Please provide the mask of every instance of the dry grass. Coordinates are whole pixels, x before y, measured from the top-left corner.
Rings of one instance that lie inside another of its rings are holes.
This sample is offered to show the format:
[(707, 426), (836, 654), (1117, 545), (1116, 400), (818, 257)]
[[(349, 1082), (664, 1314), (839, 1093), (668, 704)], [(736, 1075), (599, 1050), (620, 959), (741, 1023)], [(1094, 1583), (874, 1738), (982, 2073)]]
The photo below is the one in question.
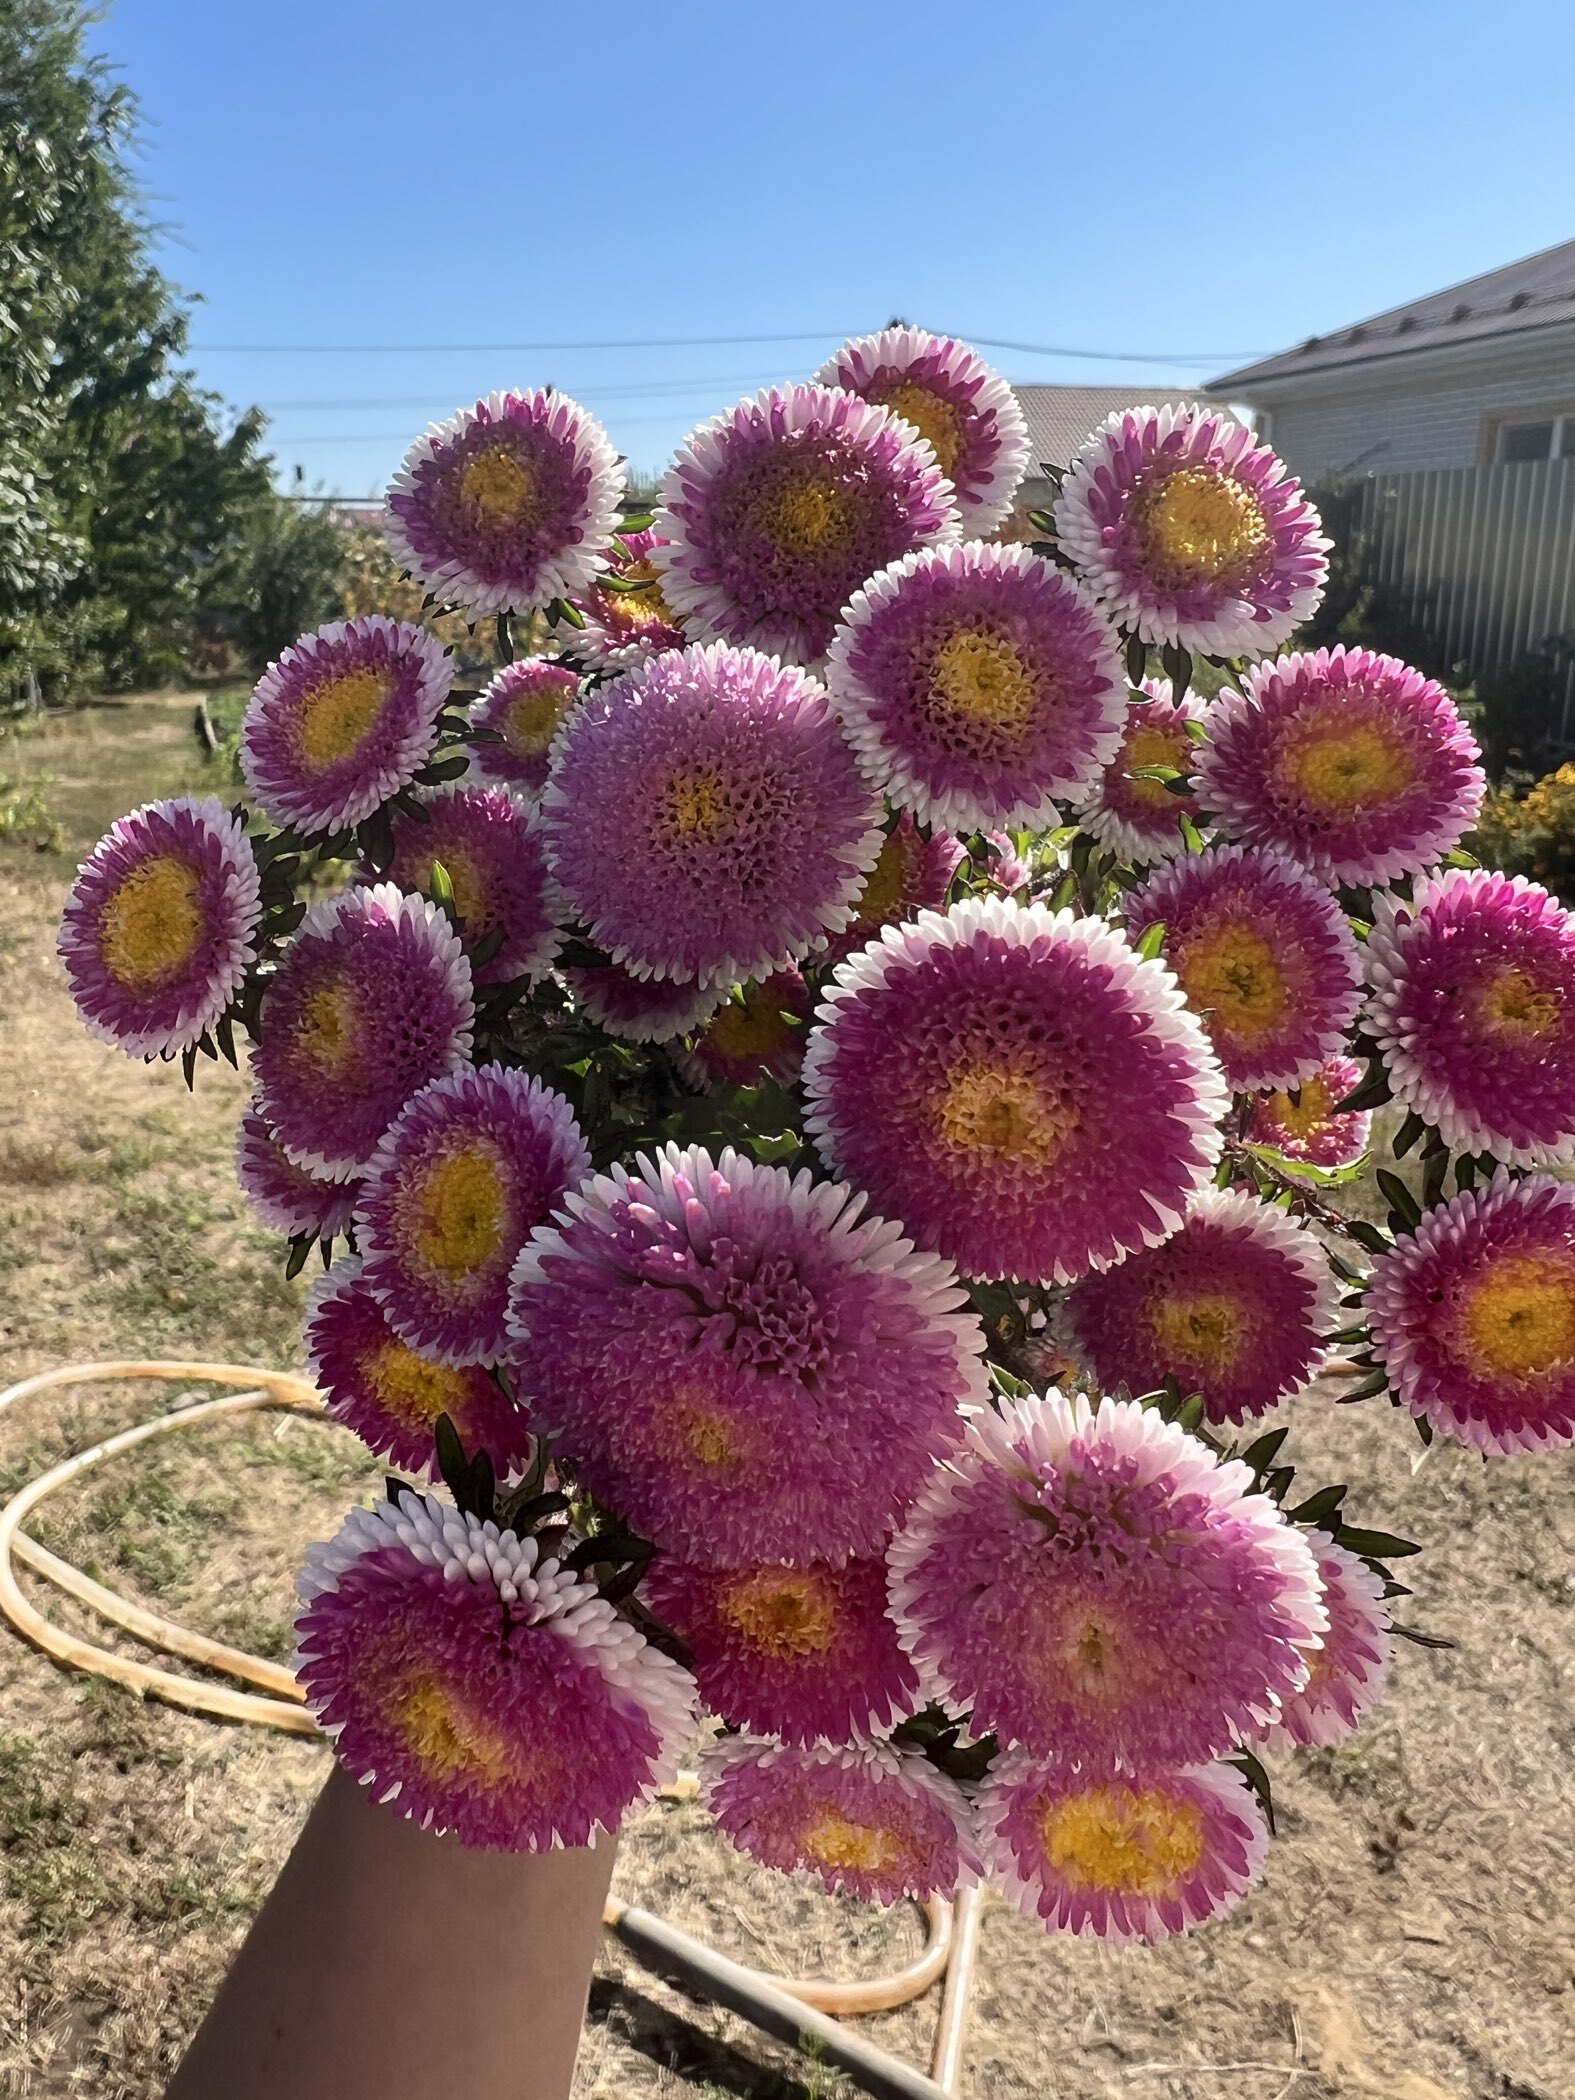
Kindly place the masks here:
[[(1294, 1409), (1293, 1451), (1316, 1476), (1362, 1482), (1359, 1516), (1426, 1540), (1414, 1616), (1461, 1645), (1442, 1655), (1403, 1650), (1390, 1704), (1351, 1746), (1288, 1761), (1278, 1776), (1281, 1830), (1266, 1884), (1224, 1928), (1150, 1952), (1055, 1944), (995, 1903), (987, 1910), (965, 2093), (981, 2100), (1575, 2100), (1575, 1811), (1569, 1774), (1575, 1742), (1575, 1479), (1567, 1462), (1482, 1464), (1439, 1446), (1427, 1456), (1388, 1408), (1340, 1410), (1314, 1395)], [(204, 1067), (194, 1102), (171, 1071), (127, 1064), (76, 1027), (51, 956), (51, 928), (74, 856), (127, 803), (201, 781), (183, 701), (95, 711), (6, 754), (7, 773), (45, 772), (71, 857), (0, 840), (0, 1229), (7, 1287), (0, 1309), (0, 1368), (8, 1380), (60, 1359), (161, 1351), (291, 1362), (300, 1287), (281, 1282), (274, 1246), (248, 1224), (229, 1177), (229, 1142), (244, 1087), (226, 1068)], [(324, 1771), (316, 1746), (202, 1723), (63, 1675), (7, 1637), (0, 1651), (0, 2094), (153, 2100), (292, 1839)], [(149, 1448), (60, 1495), (38, 1527), (59, 1550), (162, 1610), (263, 1654), (285, 1653), (292, 1563), (372, 1474), (331, 1430), (267, 1417)], [(896, 1964), (918, 1944), (913, 1915), (872, 1913), (755, 1871), (716, 1839), (693, 1808), (664, 1807), (626, 1837), (618, 1878), (624, 1892), (763, 1966), (843, 1974)], [(759, 2100), (836, 2100), (848, 2087), (627, 1967), (611, 1946), (600, 1967), (578, 2082), (579, 2100), (742, 2095)], [(90, 1390), (0, 1421), (0, 1489), (147, 1408), (149, 1397)], [(888, 2047), (922, 2058), (933, 2004), (870, 2023)]]

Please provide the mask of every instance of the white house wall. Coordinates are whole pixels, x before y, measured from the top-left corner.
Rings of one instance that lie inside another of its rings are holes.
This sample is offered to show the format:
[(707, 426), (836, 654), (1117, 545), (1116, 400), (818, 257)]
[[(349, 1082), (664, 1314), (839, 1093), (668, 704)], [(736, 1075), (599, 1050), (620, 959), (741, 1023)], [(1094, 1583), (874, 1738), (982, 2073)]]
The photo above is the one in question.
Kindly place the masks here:
[(1481, 462), (1485, 423), (1509, 410), (1575, 407), (1575, 329), (1561, 326), (1439, 350), (1420, 351), (1357, 367), (1258, 384), (1251, 397), (1253, 407), (1269, 420), (1269, 441), (1301, 479), (1314, 482), (1342, 473), (1398, 473), (1475, 465)]

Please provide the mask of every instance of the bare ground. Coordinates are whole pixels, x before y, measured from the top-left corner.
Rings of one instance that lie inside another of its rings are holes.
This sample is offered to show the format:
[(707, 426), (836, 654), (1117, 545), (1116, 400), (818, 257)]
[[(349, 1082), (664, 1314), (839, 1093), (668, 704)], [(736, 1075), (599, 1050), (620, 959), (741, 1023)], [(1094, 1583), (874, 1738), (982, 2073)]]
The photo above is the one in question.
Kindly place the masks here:
[[(1482, 1463), (1437, 1446), (1427, 1456), (1387, 1406), (1338, 1410), (1316, 1393), (1294, 1406), (1291, 1452), (1314, 1478), (1359, 1482), (1358, 1519), (1425, 1540), (1412, 1618), (1460, 1645), (1442, 1654), (1402, 1648), (1391, 1698), (1372, 1727), (1339, 1751), (1295, 1754), (1275, 1772), (1281, 1831), (1262, 1887), (1225, 1926), (1152, 1952), (1055, 1943), (994, 1901), (987, 1907), (964, 2093), (1055, 2100), (1575, 2100), (1575, 1679), (1575, 1475), (1568, 1461)], [(9, 1381), (58, 1361), (155, 1352), (290, 1364), (300, 1287), (282, 1283), (272, 1243), (250, 1227), (229, 1176), (229, 1145), (243, 1085), (227, 1068), (204, 1067), (194, 1102), (171, 1071), (128, 1064), (77, 1027), (51, 954), (52, 925), (75, 859), (121, 807), (203, 781), (188, 738), (189, 701), (146, 701), (92, 711), (6, 751), (8, 773), (46, 772), (67, 855), (0, 841), (0, 1376)], [(156, 2096), (300, 1824), (325, 1768), (317, 1745), (190, 1719), (54, 1669), (5, 1632), (0, 1644), (0, 2094)], [(37, 1535), (129, 1594), (263, 1655), (287, 1652), (290, 1571), (306, 1540), (330, 1529), (373, 1472), (335, 1431), (271, 1417), (170, 1440), (96, 1472), (40, 1512)], [(872, 1912), (754, 1870), (717, 1840), (694, 1808), (665, 1804), (624, 1838), (617, 1886), (749, 1962), (841, 1976), (895, 1965), (918, 1946), (917, 1917)], [(577, 2088), (579, 2100), (719, 2095), (832, 2100), (848, 2087), (633, 1969), (610, 1942), (596, 1980)], [(0, 1492), (151, 1404), (121, 1388), (41, 1401), (0, 1419)], [(868, 2023), (884, 2046), (923, 2059), (934, 2000)]]

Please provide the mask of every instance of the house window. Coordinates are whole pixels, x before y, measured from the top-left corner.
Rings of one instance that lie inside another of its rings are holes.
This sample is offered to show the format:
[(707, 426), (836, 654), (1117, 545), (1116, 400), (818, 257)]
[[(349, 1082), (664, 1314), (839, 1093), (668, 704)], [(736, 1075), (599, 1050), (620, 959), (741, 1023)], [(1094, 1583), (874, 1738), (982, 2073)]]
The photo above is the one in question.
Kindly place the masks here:
[(1498, 427), (1496, 457), (1500, 463), (1534, 462), (1575, 456), (1575, 412), (1552, 416), (1546, 415), (1522, 421), (1504, 421)]

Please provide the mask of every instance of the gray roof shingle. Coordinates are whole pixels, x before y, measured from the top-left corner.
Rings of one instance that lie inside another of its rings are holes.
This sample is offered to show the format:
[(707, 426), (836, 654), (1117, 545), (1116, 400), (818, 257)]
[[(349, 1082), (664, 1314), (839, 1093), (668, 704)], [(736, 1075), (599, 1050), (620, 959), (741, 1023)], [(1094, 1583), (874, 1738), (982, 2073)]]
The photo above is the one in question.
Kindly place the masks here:
[(1184, 392), (1157, 389), (1140, 384), (1123, 387), (1103, 386), (1014, 384), (1013, 390), (1026, 418), (1033, 449), (1027, 475), (1033, 479), (1043, 465), (1066, 467), (1092, 431), (1113, 412), (1146, 405), (1157, 406), (1206, 398), (1196, 391)]
[(1554, 323), (1575, 321), (1575, 241), (1570, 241), (1329, 334), (1310, 338), (1298, 347), (1228, 373), (1209, 383), (1212, 392), (1250, 394), (1253, 384), (1364, 363), (1446, 345), (1504, 335)]

